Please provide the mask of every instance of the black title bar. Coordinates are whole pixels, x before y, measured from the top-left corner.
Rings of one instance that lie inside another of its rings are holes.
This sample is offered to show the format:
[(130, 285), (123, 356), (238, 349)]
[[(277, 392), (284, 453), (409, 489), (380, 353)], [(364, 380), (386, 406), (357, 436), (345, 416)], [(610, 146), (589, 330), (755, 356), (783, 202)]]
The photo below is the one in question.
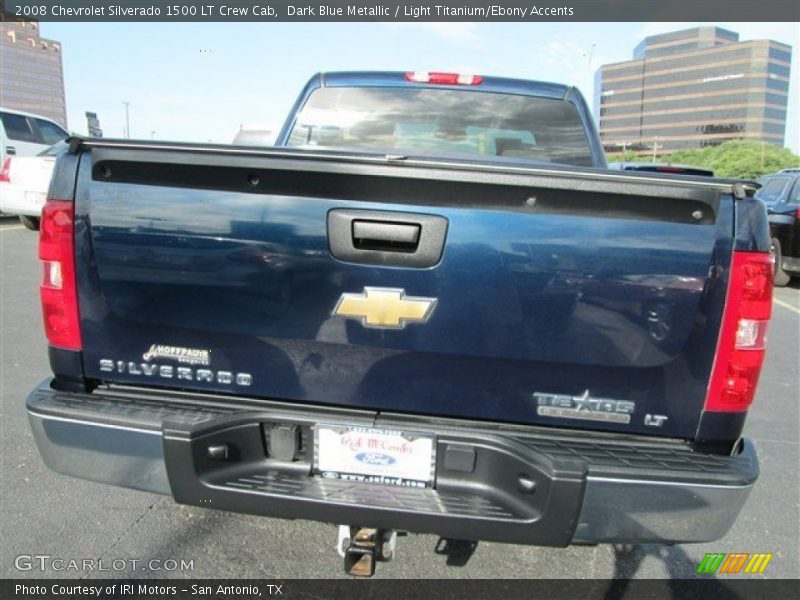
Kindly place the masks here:
[[(0, 581), (0, 597), (4, 600), (73, 600), (90, 599), (113, 600), (251, 600), (344, 598), (357, 600), (370, 598), (460, 600), (523, 600), (600, 600), (678, 599), (685, 600), (745, 600), (751, 598), (762, 600), (784, 600), (797, 597), (797, 580), (770, 580), (731, 577), (723, 579), (619, 580), (580, 579), (568, 580), (386, 580), (301, 580), (263, 580), (249, 579), (227, 580), (191, 579), (164, 580), (100, 579), (16, 579)], [(581, 574), (580, 565), (576, 565), (576, 576)]]
[(800, 2), (795, 0), (467, 0), (241, 0), (1, 0), (4, 20), (45, 21), (142, 22), (251, 22), (255, 21), (276, 22), (440, 22), (453, 21), (518, 22), (555, 22), (559, 21), (596, 22), (686, 21), (703, 22), (800, 21)]

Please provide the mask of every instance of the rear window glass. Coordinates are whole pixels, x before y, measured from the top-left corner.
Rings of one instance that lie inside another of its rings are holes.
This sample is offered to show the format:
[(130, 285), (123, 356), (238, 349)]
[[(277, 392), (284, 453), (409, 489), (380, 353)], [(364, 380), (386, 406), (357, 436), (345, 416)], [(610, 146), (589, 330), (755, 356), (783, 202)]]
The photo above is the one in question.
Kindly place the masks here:
[(233, 145), (252, 146), (269, 146), (273, 145), (275, 136), (268, 130), (240, 130), (236, 135), (232, 143)]
[(359, 88), (333, 87), (314, 90), (298, 116), (287, 143), (291, 146), (406, 153), (419, 156), (456, 157), (555, 163), (583, 166), (593, 166), (592, 154), (580, 115), (573, 104), (555, 99), (465, 90), (418, 88)]
[(51, 145), (63, 140), (70, 136), (64, 129), (63, 129), (54, 123), (41, 119), (35, 119), (37, 125), (44, 139), (44, 143)]
[(755, 195), (765, 203), (773, 203), (779, 200), (781, 197), (790, 180), (789, 178), (773, 178), (766, 180), (762, 180), (763, 187), (758, 190)]
[(42, 143), (38, 136), (35, 134), (27, 117), (11, 113), (0, 113), (0, 119), (2, 121), (6, 136), (11, 140), (35, 143)]

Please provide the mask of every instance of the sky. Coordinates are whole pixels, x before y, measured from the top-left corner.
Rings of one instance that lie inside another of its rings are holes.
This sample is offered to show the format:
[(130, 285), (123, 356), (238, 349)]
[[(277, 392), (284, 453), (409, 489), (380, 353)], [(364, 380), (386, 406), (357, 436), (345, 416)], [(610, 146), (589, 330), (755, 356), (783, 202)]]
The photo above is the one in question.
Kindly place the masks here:
[(631, 59), (634, 46), (648, 35), (701, 25), (716, 25), (738, 32), (741, 40), (770, 38), (794, 46), (785, 145), (799, 153), (800, 24), (794, 23), (264, 23), (42, 23), (42, 35), (62, 42), (69, 129), (86, 134), (85, 111), (97, 112), (105, 137), (122, 137), (125, 125), (125, 101), (130, 103), (131, 138), (230, 143), (240, 127), (278, 130), (307, 79), (319, 71), (349, 70), (452, 71), (550, 81), (577, 86), (591, 103), (594, 71), (602, 64)]

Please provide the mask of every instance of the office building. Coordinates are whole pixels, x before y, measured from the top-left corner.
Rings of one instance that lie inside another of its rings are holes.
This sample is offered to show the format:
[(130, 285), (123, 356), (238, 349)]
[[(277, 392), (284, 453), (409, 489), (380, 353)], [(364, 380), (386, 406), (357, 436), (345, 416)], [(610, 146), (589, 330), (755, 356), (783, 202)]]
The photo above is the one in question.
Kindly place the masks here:
[(642, 153), (652, 151), (654, 144), (659, 153), (715, 145), (731, 139), (753, 139), (779, 145), (784, 144), (791, 56), (791, 47), (771, 40), (740, 41), (737, 33), (716, 27), (700, 27), (647, 37), (635, 48), (633, 60), (603, 66), (596, 72), (594, 107), (606, 151), (618, 152), (626, 148)]
[(50, 118), (66, 128), (67, 123), (61, 45), (59, 42), (41, 37), (38, 22), (0, 22), (0, 103), (2, 107), (33, 113)]

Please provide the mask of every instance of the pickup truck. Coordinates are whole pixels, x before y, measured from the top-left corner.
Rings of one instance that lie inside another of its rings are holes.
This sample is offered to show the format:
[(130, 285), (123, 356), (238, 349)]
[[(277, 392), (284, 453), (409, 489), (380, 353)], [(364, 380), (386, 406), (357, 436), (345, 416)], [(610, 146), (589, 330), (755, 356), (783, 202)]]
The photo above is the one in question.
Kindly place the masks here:
[(740, 181), (609, 170), (586, 103), (576, 89), (558, 84), (442, 73), (333, 73), (314, 76), (302, 92), (274, 148), (72, 138), (59, 154), (42, 218), (39, 251), (44, 268), (41, 296), (52, 374), (26, 398), (30, 422), (41, 456), (54, 471), (80, 478), (170, 495), (181, 504), (289, 519), (308, 519), (339, 525), (337, 545), (348, 574), (371, 575), (377, 562), (396, 555), (396, 532), (427, 532), (452, 540), (555, 546), (606, 543), (676, 543), (714, 541), (728, 532), (759, 476), (754, 445), (741, 436), (764, 356), (773, 280), (766, 209)]

